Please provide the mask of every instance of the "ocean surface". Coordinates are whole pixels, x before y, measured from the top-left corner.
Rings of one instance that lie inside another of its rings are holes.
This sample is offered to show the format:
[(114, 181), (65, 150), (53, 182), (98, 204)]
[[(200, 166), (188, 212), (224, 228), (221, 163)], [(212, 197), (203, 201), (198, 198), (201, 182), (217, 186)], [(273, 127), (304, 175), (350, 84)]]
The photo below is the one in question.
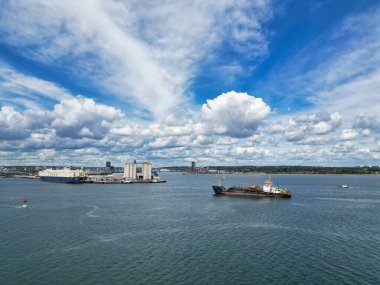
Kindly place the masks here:
[[(272, 175), (272, 180), (289, 189), (294, 196), (290, 199), (248, 198), (214, 196), (211, 186), (220, 180), (226, 186), (253, 184), (262, 184), (268, 176), (262, 175), (211, 175), (172, 173), (159, 173), (168, 183), (162, 184), (99, 185), (91, 184), (70, 185), (49, 183), (36, 180), (9, 178), (0, 178), (0, 284), (278, 284), (380, 284), (380, 176), (286, 175)], [(28, 199), (28, 209), (16, 208), (21, 204), (24, 194)], [(338, 188), (339, 184), (348, 184), (352, 188), (346, 189)]]

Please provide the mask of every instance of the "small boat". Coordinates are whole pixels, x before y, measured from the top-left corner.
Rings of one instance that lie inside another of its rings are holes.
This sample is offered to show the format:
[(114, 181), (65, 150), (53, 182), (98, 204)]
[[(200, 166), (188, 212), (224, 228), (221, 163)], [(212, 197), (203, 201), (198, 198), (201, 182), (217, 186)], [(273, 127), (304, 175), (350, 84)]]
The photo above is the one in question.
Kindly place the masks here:
[(339, 186), (341, 188), (350, 188), (348, 185), (344, 184)]

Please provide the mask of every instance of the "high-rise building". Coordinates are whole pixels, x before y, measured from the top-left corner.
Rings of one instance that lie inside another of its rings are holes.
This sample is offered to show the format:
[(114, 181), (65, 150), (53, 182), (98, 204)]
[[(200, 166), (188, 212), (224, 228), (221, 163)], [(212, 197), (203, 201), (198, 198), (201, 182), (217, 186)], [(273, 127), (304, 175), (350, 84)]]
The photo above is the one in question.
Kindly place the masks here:
[(110, 161), (106, 161), (106, 167), (109, 168), (111, 167), (111, 162)]
[(148, 180), (151, 179), (152, 175), (152, 167), (151, 163), (147, 160), (145, 160), (142, 165), (142, 172), (143, 178), (144, 180)]
[(124, 178), (131, 179), (136, 179), (137, 177), (137, 173), (136, 175), (137, 169), (136, 161), (132, 162), (134, 163), (126, 163), (124, 166)]
[(196, 165), (195, 161), (192, 161), (191, 166), (191, 172), (196, 172)]

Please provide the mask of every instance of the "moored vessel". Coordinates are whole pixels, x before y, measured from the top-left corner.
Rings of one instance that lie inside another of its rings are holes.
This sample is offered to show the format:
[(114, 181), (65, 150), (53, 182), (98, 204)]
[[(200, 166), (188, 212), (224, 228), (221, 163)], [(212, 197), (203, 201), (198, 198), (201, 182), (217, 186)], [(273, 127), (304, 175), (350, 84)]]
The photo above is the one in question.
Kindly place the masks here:
[(48, 182), (67, 183), (80, 183), (85, 181), (86, 179), (86, 174), (82, 169), (80, 170), (73, 170), (68, 167), (66, 167), (62, 169), (47, 169), (39, 172), (39, 177), (44, 181)]
[(237, 186), (231, 187), (227, 189), (219, 184), (218, 186), (212, 186), (215, 194), (218, 195), (235, 196), (258, 197), (272, 197), (287, 198), (291, 198), (291, 193), (285, 188), (280, 187), (276, 185), (274, 185), (270, 178), (265, 181), (263, 187), (261, 187), (258, 185), (245, 186), (241, 187), (242, 186)]

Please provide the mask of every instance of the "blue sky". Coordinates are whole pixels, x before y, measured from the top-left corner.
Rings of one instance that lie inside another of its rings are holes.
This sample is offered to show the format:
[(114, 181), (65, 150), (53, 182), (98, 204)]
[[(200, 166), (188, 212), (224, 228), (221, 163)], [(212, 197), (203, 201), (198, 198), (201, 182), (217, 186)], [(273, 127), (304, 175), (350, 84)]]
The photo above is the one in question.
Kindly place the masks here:
[(268, 0), (250, 1), (173, 1), (92, 1), (14, 1), (0, 0), (0, 152), (0, 165), (102, 165), (109, 159), (116, 166), (135, 159), (151, 159), (156, 166), (186, 165), (195, 160), (200, 165), (380, 165), (380, 119), (378, 114), (380, 94), (380, 3), (376, 1), (272, 1)]

